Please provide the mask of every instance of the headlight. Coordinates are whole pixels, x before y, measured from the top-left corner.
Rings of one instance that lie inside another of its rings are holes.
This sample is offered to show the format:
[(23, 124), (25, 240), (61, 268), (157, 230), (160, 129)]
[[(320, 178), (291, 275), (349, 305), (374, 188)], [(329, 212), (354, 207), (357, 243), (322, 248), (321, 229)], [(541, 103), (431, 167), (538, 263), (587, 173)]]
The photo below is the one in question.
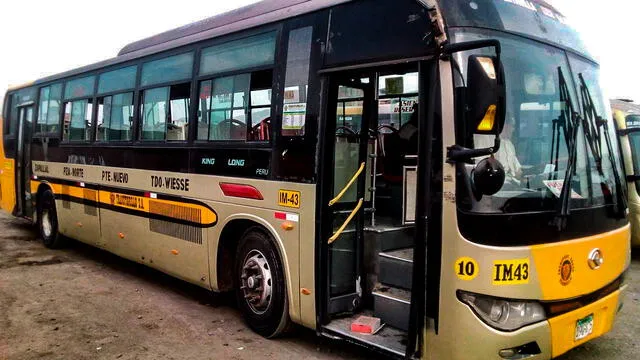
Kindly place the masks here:
[(467, 305), (488, 325), (499, 330), (506, 331), (513, 331), (521, 328), (527, 325), (539, 322), (546, 319), (545, 311), (541, 304), (536, 302), (513, 300), (508, 300), (466, 292), (458, 290), (458, 299)]

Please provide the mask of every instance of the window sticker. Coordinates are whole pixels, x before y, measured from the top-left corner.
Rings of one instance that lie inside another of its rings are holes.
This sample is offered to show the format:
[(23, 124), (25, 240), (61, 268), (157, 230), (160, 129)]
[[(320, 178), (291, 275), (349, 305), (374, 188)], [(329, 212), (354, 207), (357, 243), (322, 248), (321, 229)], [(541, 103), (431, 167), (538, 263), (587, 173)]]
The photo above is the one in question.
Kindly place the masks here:
[(295, 103), (293, 104), (284, 104), (283, 111), (283, 119), (282, 128), (288, 130), (298, 130), (304, 128), (306, 115), (306, 111), (307, 103)]

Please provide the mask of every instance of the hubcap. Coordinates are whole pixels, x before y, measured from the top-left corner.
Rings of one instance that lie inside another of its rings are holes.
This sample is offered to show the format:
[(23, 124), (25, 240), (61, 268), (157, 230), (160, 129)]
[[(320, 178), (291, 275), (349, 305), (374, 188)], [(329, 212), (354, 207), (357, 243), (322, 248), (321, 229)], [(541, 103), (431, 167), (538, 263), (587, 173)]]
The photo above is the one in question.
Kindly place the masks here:
[(50, 237), (52, 232), (52, 226), (49, 211), (45, 209), (42, 213), (42, 227), (43, 233), (45, 237)]
[(253, 312), (257, 314), (262, 314), (268, 309), (272, 298), (272, 284), (271, 267), (262, 253), (257, 250), (252, 250), (245, 258), (243, 265), (241, 276), (241, 286), (240, 288), (243, 292), (245, 300)]

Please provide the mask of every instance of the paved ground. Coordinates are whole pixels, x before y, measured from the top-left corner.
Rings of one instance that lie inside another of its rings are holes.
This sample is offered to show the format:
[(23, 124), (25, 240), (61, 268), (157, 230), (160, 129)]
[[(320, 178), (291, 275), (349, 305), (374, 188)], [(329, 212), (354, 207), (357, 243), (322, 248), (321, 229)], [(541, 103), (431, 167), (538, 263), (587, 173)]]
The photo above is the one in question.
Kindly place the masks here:
[[(140, 265), (135, 264), (99, 250), (77, 243), (62, 251), (46, 250), (37, 240), (33, 229), (19, 220), (12, 219), (3, 214), (0, 218), (0, 359), (255, 359), (331, 359), (348, 358), (372, 359), (378, 356), (349, 344), (316, 337), (313, 331), (298, 328), (289, 338), (272, 341), (263, 339), (246, 328), (228, 296), (212, 296), (207, 292)], [(640, 351), (640, 316), (638, 312), (640, 299), (640, 254), (635, 254), (631, 275), (631, 285), (626, 305), (614, 331), (610, 334), (569, 353), (563, 360), (618, 359), (634, 359)]]

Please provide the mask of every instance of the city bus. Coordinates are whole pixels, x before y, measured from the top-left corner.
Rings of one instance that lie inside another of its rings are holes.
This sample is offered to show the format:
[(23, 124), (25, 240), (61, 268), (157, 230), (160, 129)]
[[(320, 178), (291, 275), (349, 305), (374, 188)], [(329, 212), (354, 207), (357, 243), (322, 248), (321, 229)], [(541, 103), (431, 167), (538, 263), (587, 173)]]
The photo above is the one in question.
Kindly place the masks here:
[(630, 258), (630, 231), (615, 126), (599, 80), (599, 67), (562, 14), (542, 0), (313, 0), (265, 1), (126, 45), (114, 58), (12, 88), (6, 93), (2, 129), (1, 205), (6, 212), (35, 222), (45, 246), (59, 249), (70, 237), (216, 292), (233, 291), (249, 328), (269, 339), (297, 324), (315, 330), (319, 335), (351, 342), (396, 358), (447, 359), (549, 359), (609, 332), (622, 303)]
[(614, 118), (618, 130), (621, 152), (625, 170), (627, 176), (629, 217), (632, 231), (631, 236), (631, 242), (633, 247), (640, 247), (640, 234), (639, 230), (640, 222), (640, 178), (636, 173), (640, 172), (637, 153), (640, 146), (640, 105), (634, 103), (633, 101), (625, 99), (617, 99), (611, 101)]

